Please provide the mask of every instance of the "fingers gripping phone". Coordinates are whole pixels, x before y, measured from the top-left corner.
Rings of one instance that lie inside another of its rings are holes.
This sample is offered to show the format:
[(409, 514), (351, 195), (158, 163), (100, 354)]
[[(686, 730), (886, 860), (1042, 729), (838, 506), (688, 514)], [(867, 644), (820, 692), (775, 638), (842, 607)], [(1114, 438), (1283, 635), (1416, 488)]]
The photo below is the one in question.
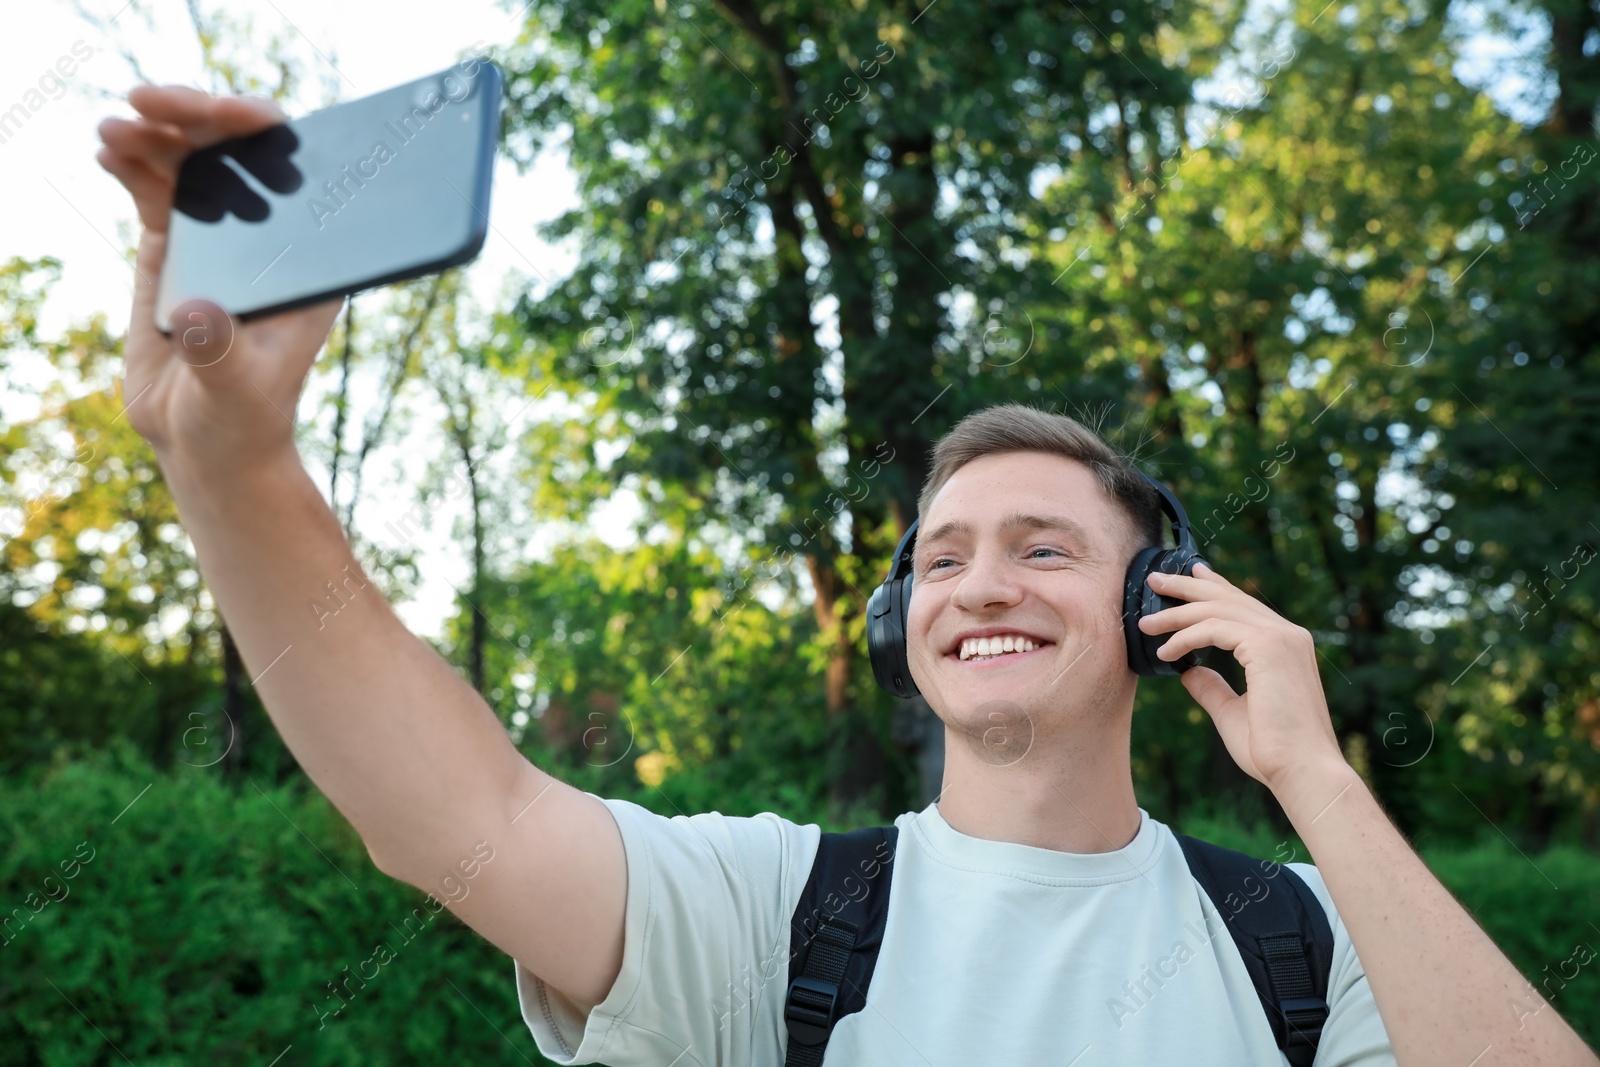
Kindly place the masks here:
[(244, 321), (446, 269), (475, 259), (485, 241), (503, 87), (502, 75), (493, 63), (471, 57), (437, 74), (194, 152), (180, 165), (166, 255), (155, 303), (156, 328), (171, 334), (171, 311), (185, 300), (204, 296)]

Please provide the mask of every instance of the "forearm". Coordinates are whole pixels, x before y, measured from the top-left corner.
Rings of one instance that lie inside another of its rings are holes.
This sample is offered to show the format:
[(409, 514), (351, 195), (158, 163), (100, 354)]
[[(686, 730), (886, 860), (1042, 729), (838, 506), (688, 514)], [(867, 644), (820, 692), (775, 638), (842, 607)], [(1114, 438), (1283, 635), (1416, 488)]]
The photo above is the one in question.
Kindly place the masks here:
[(1488, 1067), (1495, 1064), (1590, 1064), (1599, 1062), (1552, 1006), (1546, 1003), (1407, 844), (1356, 773), (1343, 763), (1317, 774), (1301, 775), (1277, 797), (1310, 852), (1355, 947), (1401, 1067), (1433, 1065)]
[(198, 556), (200, 568), (271, 719), (300, 764), (356, 829), (379, 865), (398, 876), (462, 848), (461, 826), (506, 804), (523, 760), (486, 704), (432, 649), (405, 628), (356, 560), (337, 521), (293, 451), (255, 470), (219, 476), (167, 455), (160, 462)]

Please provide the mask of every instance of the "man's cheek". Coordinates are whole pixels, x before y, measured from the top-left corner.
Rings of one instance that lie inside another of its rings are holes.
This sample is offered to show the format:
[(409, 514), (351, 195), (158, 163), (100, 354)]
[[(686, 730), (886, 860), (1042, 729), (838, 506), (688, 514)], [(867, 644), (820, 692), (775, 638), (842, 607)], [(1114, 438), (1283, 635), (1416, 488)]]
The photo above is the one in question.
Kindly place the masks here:
[(1120, 585), (1116, 591), (1114, 603), (1098, 622), (1096, 636), (1112, 644), (1119, 644), (1125, 642), (1126, 623), (1128, 616), (1123, 606), (1123, 591)]
[(934, 659), (926, 643), (913, 637), (908, 637), (907, 648), (907, 664), (912, 677), (911, 679), (920, 689), (922, 681), (930, 674), (933, 665)]
[(925, 691), (934, 681), (934, 674), (940, 657), (930, 642), (926, 626), (919, 626), (920, 620), (915, 613), (907, 619), (907, 663), (913, 683), (919, 691)]
[(942, 651), (936, 647), (931, 637), (931, 619), (925, 621), (914, 615), (908, 621), (908, 660), (914, 672), (919, 666), (926, 671), (935, 667), (942, 658)]

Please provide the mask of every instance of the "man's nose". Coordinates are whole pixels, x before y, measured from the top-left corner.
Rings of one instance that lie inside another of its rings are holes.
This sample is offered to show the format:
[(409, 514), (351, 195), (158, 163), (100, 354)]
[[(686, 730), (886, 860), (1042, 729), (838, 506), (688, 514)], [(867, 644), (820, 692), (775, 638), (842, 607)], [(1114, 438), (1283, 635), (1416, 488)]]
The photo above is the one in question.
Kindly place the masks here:
[(952, 593), (952, 602), (962, 610), (977, 611), (1015, 604), (1022, 598), (1023, 590), (1012, 567), (1002, 551), (979, 551), (974, 555)]

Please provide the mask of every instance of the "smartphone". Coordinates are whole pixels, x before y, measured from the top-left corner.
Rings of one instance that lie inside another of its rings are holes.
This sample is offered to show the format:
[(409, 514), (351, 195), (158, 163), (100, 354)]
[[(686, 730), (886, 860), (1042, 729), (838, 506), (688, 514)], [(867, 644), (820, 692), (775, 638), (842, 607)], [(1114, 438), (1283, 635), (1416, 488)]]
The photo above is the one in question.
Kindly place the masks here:
[(194, 152), (180, 165), (165, 261), (157, 289), (156, 328), (170, 334), (172, 309), (187, 299), (204, 296), (244, 321), (446, 269), (475, 259), (485, 241), (504, 80), (494, 63), (471, 56), (445, 71)]

